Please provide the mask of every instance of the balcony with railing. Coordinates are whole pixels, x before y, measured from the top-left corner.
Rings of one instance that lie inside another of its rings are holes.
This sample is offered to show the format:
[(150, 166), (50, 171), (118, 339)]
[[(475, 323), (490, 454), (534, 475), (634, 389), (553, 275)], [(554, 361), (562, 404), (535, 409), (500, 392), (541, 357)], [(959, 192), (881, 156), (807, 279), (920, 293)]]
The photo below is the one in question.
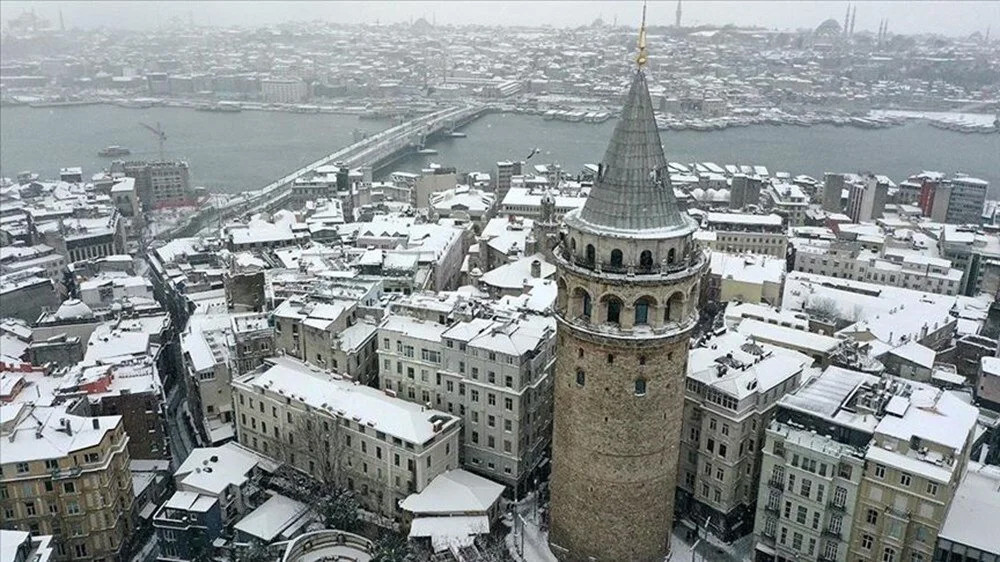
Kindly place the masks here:
[(557, 255), (570, 268), (589, 273), (594, 272), (607, 275), (627, 277), (646, 276), (668, 277), (675, 274), (684, 273), (693, 268), (697, 268), (704, 261), (702, 252), (692, 252), (688, 257), (670, 262), (664, 261), (659, 263), (651, 262), (642, 262), (637, 264), (615, 263), (589, 259), (585, 256), (573, 255), (569, 249), (564, 247)]
[(833, 529), (828, 526), (821, 531), (821, 535), (825, 538), (829, 539), (842, 540), (842, 534), (840, 530)]
[(785, 486), (783, 481), (775, 478), (770, 478), (767, 482), (768, 486), (772, 488), (780, 491), (784, 491)]

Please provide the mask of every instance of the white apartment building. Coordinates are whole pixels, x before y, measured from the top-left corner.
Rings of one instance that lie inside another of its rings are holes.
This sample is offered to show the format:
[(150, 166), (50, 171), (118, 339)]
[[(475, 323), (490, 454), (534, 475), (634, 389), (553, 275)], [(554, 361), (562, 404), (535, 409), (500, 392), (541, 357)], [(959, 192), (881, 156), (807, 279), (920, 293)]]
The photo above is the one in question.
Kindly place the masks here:
[(768, 428), (764, 447), (755, 523), (757, 550), (776, 559), (844, 562), (848, 561), (848, 550), (843, 543), (850, 538), (854, 507), (864, 466), (863, 451), (813, 431), (775, 421)]
[(864, 249), (856, 242), (815, 240), (799, 241), (795, 244), (793, 270), (798, 271), (899, 287), (948, 295), (958, 295), (962, 287), (963, 271), (951, 267), (951, 261), (888, 248), (880, 255)]
[(309, 92), (309, 85), (300, 79), (267, 78), (260, 81), (261, 95), (264, 100), (268, 102), (283, 103), (297, 103), (305, 100), (308, 96)]
[(761, 482), (758, 491), (754, 528), (755, 542), (755, 560), (766, 562), (781, 560), (805, 560), (829, 562), (854, 562), (848, 548), (853, 526), (855, 508), (863, 474), (865, 447), (870, 440), (877, 418), (866, 405), (865, 397), (878, 382), (878, 377), (854, 371), (831, 367), (779, 401), (774, 419), (768, 427), (762, 453)]
[(703, 246), (715, 251), (731, 253), (748, 253), (768, 255), (782, 259), (786, 257), (788, 239), (782, 217), (776, 214), (761, 215), (741, 213), (708, 212), (705, 216), (702, 229), (695, 234), (696, 241)]
[(388, 392), (392, 391), (402, 398), (454, 413), (463, 418), (462, 467), (510, 486), (518, 496), (531, 487), (531, 478), (544, 459), (551, 439), (552, 373), (554, 362), (555, 322), (551, 317), (494, 310), (492, 318), (472, 317), (441, 323), (415, 317), (389, 314), (379, 328), (380, 385)]
[(275, 336), (265, 314), (249, 313), (245, 314), (225, 314), (195, 315), (190, 318), (184, 331), (180, 336), (180, 344), (189, 404), (202, 423), (202, 432), (211, 444), (221, 444), (233, 437), (233, 404), (230, 384), (233, 378), (254, 369), (275, 351)]
[(396, 398), (393, 394), (362, 385), (342, 376), (288, 357), (269, 358), (258, 370), (233, 380), (233, 396), (237, 419), (238, 441), (246, 447), (285, 463), (321, 481), (334, 482), (353, 490), (365, 508), (389, 518), (399, 515), (399, 502), (410, 494), (421, 491), (439, 474), (458, 467), (460, 419), (453, 415)]
[(812, 359), (798, 352), (755, 343), (735, 331), (714, 338), (689, 353), (684, 414), (678, 465), (678, 510), (727, 542), (749, 533), (758, 488), (760, 447), (775, 404), (787, 393), (797, 388), (805, 371), (812, 363)]
[(954, 394), (920, 383), (832, 367), (780, 401), (775, 418), (768, 430), (761, 475), (768, 481), (760, 486), (755, 526), (756, 560), (869, 561), (903, 562), (932, 560), (934, 545), (967, 462), (978, 411)]
[(765, 200), (773, 211), (784, 217), (787, 225), (792, 226), (804, 225), (805, 215), (809, 207), (809, 198), (799, 185), (786, 183), (777, 183), (769, 186), (767, 190)]
[(343, 300), (320, 301), (309, 297), (293, 297), (286, 300), (273, 311), (276, 348), (292, 356), (367, 384), (374, 378), (377, 372), (375, 342), (376, 325), (371, 321), (358, 317), (357, 302)]

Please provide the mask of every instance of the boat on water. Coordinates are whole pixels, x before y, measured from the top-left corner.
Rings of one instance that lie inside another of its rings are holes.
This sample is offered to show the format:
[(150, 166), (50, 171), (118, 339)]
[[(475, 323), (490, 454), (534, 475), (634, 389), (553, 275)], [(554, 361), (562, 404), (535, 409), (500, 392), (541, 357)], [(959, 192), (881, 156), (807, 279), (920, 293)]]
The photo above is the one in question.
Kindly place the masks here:
[(195, 108), (198, 111), (214, 112), (235, 113), (242, 112), (242, 107), (236, 104), (217, 103), (215, 104), (208, 104), (200, 105)]
[(131, 152), (128, 148), (116, 145), (111, 145), (107, 147), (98, 151), (98, 156), (103, 157), (114, 157), (125, 156), (131, 154)]
[(422, 148), (417, 151), (418, 154), (425, 155), (431, 155), (436, 154), (439, 152), (437, 150), (429, 148)]
[(463, 138), (467, 137), (467, 134), (463, 132), (458, 131), (454, 131), (449, 134), (450, 137), (455, 138)]

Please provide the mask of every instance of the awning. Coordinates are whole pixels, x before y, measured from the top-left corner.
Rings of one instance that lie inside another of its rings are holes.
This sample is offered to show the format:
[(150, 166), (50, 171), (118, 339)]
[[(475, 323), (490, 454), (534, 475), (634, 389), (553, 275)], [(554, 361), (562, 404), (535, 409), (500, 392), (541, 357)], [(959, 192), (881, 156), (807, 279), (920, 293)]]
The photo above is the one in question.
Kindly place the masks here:
[(435, 552), (443, 551), (453, 546), (462, 547), (471, 545), (477, 535), (489, 533), (490, 528), (488, 516), (442, 516), (440, 517), (417, 517), (411, 523), (409, 538), (416, 538), (426, 537), (431, 539), (431, 543)]

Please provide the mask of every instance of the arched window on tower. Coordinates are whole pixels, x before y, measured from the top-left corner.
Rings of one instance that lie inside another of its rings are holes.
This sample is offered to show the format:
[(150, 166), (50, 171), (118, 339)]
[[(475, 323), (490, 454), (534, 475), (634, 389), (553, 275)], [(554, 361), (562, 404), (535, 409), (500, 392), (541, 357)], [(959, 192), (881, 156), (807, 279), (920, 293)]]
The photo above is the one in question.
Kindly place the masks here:
[(585, 258), (586, 264), (592, 266), (595, 264), (596, 256), (596, 252), (594, 247), (591, 243), (586, 246), (586, 254)]
[(642, 297), (635, 302), (635, 325), (645, 325), (649, 323), (649, 311), (653, 304), (650, 299), (646, 297)]
[(675, 292), (668, 300), (664, 309), (664, 322), (679, 322), (683, 316), (684, 298), (682, 292)]
[(620, 319), (622, 307), (622, 302), (619, 298), (612, 296), (606, 298), (607, 313), (606, 320), (609, 323), (616, 324), (620, 324)]
[(648, 250), (643, 250), (640, 255), (640, 269), (647, 272), (651, 270), (653, 266), (652, 252)]
[(670, 248), (668, 252), (667, 259), (668, 264), (672, 264), (675, 262), (676, 256), (676, 252), (674, 248)]
[(581, 287), (577, 287), (573, 290), (572, 297), (572, 301), (570, 305), (571, 309), (571, 315), (575, 317), (578, 316), (590, 321), (592, 306), (591, 297), (587, 291)]
[(623, 252), (619, 249), (613, 249), (610, 255), (610, 263), (611, 267), (616, 268), (621, 268), (623, 264)]

